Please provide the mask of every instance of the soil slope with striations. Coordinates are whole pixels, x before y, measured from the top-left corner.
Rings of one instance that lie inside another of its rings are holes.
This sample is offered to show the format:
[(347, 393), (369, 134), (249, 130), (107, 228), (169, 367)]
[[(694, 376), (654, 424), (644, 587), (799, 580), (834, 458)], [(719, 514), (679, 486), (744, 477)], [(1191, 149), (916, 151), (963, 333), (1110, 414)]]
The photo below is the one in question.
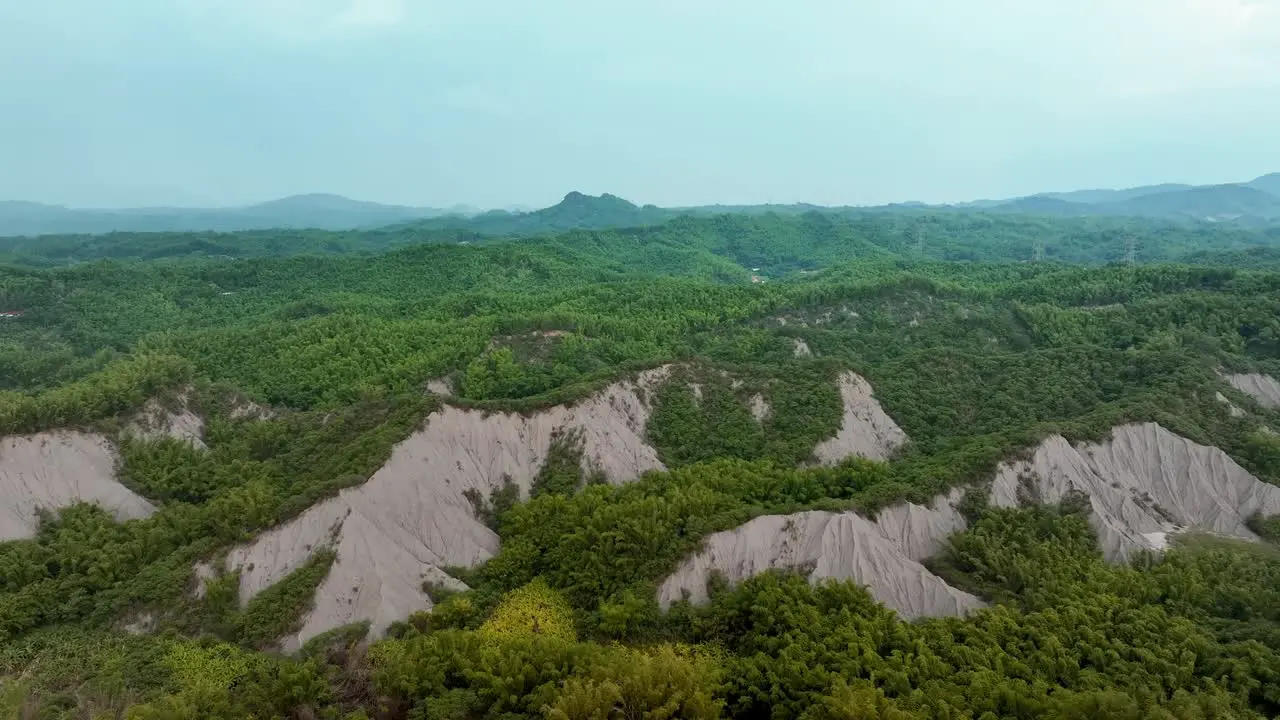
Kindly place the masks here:
[(785, 516), (760, 516), (735, 529), (709, 536), (702, 551), (687, 560), (659, 589), (659, 604), (665, 608), (684, 597), (697, 604), (707, 602), (707, 582), (714, 571), (722, 574), (732, 584), (771, 569), (807, 569), (809, 580), (849, 579), (865, 586), (874, 598), (908, 618), (961, 615), (984, 604), (978, 598), (949, 586), (919, 563), (940, 550), (947, 536), (964, 528), (965, 522), (955, 507), (962, 494), (958, 490), (937, 499), (929, 506), (906, 504), (884, 510), (874, 522), (854, 513), (803, 512)]
[(38, 510), (54, 510), (82, 502), (98, 504), (122, 521), (146, 517), (154, 512), (154, 506), (116, 480), (116, 453), (109, 441), (101, 435), (61, 430), (0, 439), (0, 541), (33, 538), (38, 530)]
[[(1280, 488), (1257, 480), (1219, 449), (1194, 443), (1153, 423), (1118, 426), (1106, 442), (1073, 446), (1061, 436), (1051, 436), (1039, 445), (1028, 460), (1011, 461), (999, 466), (988, 499), (998, 508), (1037, 503), (1057, 504), (1075, 497), (1088, 504), (1091, 521), (1106, 559), (1122, 563), (1141, 550), (1159, 551), (1166, 547), (1169, 534), (1195, 531), (1257, 541), (1245, 523), (1252, 514), (1280, 515)], [(733, 530), (710, 535), (704, 546), (660, 586), (659, 601), (664, 608), (685, 596), (697, 604), (707, 600), (707, 579), (720, 572), (732, 583), (772, 569), (806, 569), (812, 582), (827, 578), (851, 579), (865, 586), (876, 599), (907, 617), (958, 615), (980, 605), (977, 599), (950, 587), (919, 564), (942, 549), (948, 536), (967, 527), (956, 507), (963, 493), (958, 489), (937, 498), (927, 507), (907, 503), (886, 509), (872, 522), (853, 513), (802, 512), (789, 516), (761, 516)]]
[(1234, 374), (1226, 376), (1227, 381), (1238, 390), (1252, 397), (1262, 406), (1268, 408), (1280, 408), (1280, 383), (1270, 375), (1254, 374)]
[(1039, 446), (1030, 460), (1002, 464), (992, 485), (991, 503), (1005, 508), (1033, 502), (1059, 503), (1073, 495), (1086, 497), (1090, 507), (1090, 518), (1105, 556), (1111, 561), (1124, 561), (1140, 550), (1163, 550), (1171, 533), (1197, 531), (1257, 541), (1257, 537), (1245, 524), (1254, 512), (1270, 515), (1280, 513), (1280, 488), (1259, 481), (1218, 448), (1200, 445), (1175, 434), (1154, 423), (1117, 426), (1107, 442), (1073, 446), (1060, 436), (1050, 437)]
[(375, 634), (392, 622), (433, 605), (423, 582), (454, 588), (464, 587), (444, 571), (451, 566), (472, 567), (492, 557), (499, 549), (499, 536), (477, 517), (476, 504), (511, 482), (526, 497), (558, 431), (577, 431), (582, 439), (583, 471), (600, 472), (613, 484), (631, 481), (647, 471), (664, 469), (654, 450), (644, 442), (650, 392), (668, 376), (668, 368), (659, 368), (618, 383), (573, 406), (559, 406), (531, 415), (481, 412), (448, 406), (429, 417), (425, 427), (396, 446), (389, 461), (365, 483), (311, 508), (297, 518), (260, 536), (254, 543), (231, 551), (225, 567), (240, 572), (240, 598), (243, 603), (302, 565), (320, 547), (334, 547), (338, 556), (299, 632), (282, 643), (289, 649), (322, 632), (352, 622), (369, 621)]
[(819, 444), (814, 450), (814, 456), (820, 464), (833, 465), (849, 457), (857, 456), (875, 460), (884, 460), (891, 456), (893, 452), (907, 441), (907, 436), (890, 416), (886, 414), (874, 397), (871, 385), (862, 377), (852, 372), (846, 372), (841, 375), (839, 382), (844, 409), (842, 426), (835, 436)]

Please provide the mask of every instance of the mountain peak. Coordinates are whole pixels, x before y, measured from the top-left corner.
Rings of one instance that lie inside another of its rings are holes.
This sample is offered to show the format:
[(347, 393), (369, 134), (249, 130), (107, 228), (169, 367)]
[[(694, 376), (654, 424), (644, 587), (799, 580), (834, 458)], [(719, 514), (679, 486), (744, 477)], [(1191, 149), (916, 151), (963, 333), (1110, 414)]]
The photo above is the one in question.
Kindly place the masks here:
[(620, 197), (607, 193), (598, 196), (590, 196), (575, 190), (567, 193), (558, 206), (573, 207), (604, 207), (634, 209), (638, 207), (634, 204)]

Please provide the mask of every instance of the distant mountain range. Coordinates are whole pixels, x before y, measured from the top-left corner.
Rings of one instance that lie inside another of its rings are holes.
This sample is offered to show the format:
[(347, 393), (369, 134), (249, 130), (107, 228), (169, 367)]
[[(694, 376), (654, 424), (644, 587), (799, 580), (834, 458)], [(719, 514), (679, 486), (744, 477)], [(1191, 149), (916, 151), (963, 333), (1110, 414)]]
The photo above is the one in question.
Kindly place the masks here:
[(1169, 219), (1188, 219), (1212, 222), (1233, 222), (1245, 224), (1269, 223), (1280, 219), (1280, 173), (1271, 173), (1246, 183), (1199, 186), (1166, 184), (1114, 190), (1108, 189), (1036, 194), (1032, 196), (1001, 201), (981, 201), (965, 205), (990, 211), (1048, 215), (1086, 216), (1128, 216)]
[[(662, 222), (680, 215), (781, 213), (794, 214), (817, 210), (849, 210), (853, 208), (825, 208), (808, 204), (663, 208), (652, 205), (639, 206), (612, 194), (590, 196), (574, 191), (553, 207), (529, 211), (516, 208), (483, 212), (463, 205), (445, 209), (385, 205), (326, 194), (299, 195), (245, 207), (200, 209), (154, 208), (110, 210), (73, 209), (36, 203), (0, 201), (0, 236), (127, 232), (232, 231), (282, 228), (340, 230), (406, 225), (431, 229), (458, 229), (489, 235), (525, 234), (646, 225)], [(1280, 222), (1280, 173), (1272, 173), (1246, 183), (1200, 186), (1164, 184), (1122, 189), (1100, 189), (1042, 193), (1025, 197), (942, 205), (909, 202), (881, 207), (887, 210), (956, 210), (1060, 216), (1121, 216), (1258, 225)]]
[(396, 206), (354, 200), (331, 194), (308, 194), (288, 197), (245, 207), (223, 208), (178, 208), (164, 207), (109, 210), (93, 209), (76, 209), (30, 202), (0, 201), (0, 236), (60, 234), (95, 234), (113, 232), (233, 231), (278, 228), (339, 230), (377, 227), (449, 214), (464, 216), (476, 213), (477, 209), (464, 207), (445, 209)]

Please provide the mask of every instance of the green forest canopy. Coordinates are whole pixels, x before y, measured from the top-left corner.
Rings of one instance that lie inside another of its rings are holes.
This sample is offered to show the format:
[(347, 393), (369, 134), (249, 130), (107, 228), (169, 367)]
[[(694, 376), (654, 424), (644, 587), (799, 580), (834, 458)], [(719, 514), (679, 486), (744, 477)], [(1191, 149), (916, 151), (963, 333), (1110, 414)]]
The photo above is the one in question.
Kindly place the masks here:
[[(792, 576), (768, 575), (716, 593), (711, 606), (658, 612), (653, 588), (703, 537), (763, 513), (815, 508), (873, 510), (986, 478), (997, 463), (1053, 432), (1095, 439), (1120, 422), (1148, 419), (1223, 450), (1267, 482), (1280, 482), (1280, 443), (1259, 429), (1280, 417), (1223, 384), (1218, 369), (1280, 373), (1280, 275), (1251, 262), (1275, 247), (1267, 232), (1090, 220), (907, 213), (686, 217), (647, 227), (516, 238), (430, 234), (411, 229), (350, 233), (116, 236), (8, 246), (14, 264), (0, 270), (0, 307), (24, 312), (0, 321), (0, 427), (8, 435), (66, 426), (105, 428), (148, 399), (185, 388), (207, 419), (205, 454), (176, 441), (128, 442), (121, 446), (123, 480), (161, 506), (151, 519), (120, 524), (87, 505), (47, 517), (36, 540), (0, 544), (0, 707), (58, 718), (127, 710), (131, 718), (349, 717), (1208, 718), (1272, 716), (1280, 711), (1280, 560), (1275, 549), (1199, 541), (1130, 568), (1104, 565), (1087, 524), (1069, 509), (972, 510), (974, 523), (937, 562), (956, 580), (1001, 603), (970, 618), (905, 623), (847, 582), (813, 588)], [(288, 659), (258, 651), (297, 621), (329, 566), (322, 556), (241, 609), (232, 583), (212, 584), (201, 601), (190, 596), (191, 565), (369, 476), (440, 402), (422, 391), (429, 380), (449, 376), (460, 402), (488, 409), (527, 409), (577, 398), (624, 372), (675, 360), (705, 389), (697, 404), (675, 383), (661, 389), (648, 435), (671, 470), (621, 488), (581, 484), (568, 461), (548, 470), (536, 498), (496, 514), (504, 551), (468, 576), (472, 591), (450, 597), (366, 650), (357, 630), (335, 633)], [(836, 374), (856, 369), (913, 441), (893, 462), (805, 470), (797, 466), (840, 423)], [(265, 421), (232, 418), (231, 400), (243, 396), (281, 411)], [(131, 637), (116, 628), (142, 610), (153, 612), (165, 633)], [(764, 425), (750, 420), (744, 397), (763, 392), (775, 411)], [(612, 533), (629, 538), (604, 564), (591, 554)], [(1140, 265), (1116, 264), (1136, 236)], [(1214, 396), (1221, 391), (1248, 415), (1236, 418)], [(1025, 263), (1038, 241), (1050, 262)], [(795, 357), (793, 341), (802, 339), (815, 356)]]
[(730, 212), (652, 210), (597, 198), (588, 203), (574, 203), (566, 202), (536, 213), (483, 215), (461, 223), (445, 219), (367, 230), (257, 230), (238, 232), (121, 232), (92, 235), (48, 235), (37, 237), (0, 237), (0, 263), (42, 267), (104, 259), (249, 258), (300, 255), (374, 254), (421, 243), (470, 244), (521, 242), (576, 246), (641, 242), (710, 252), (749, 268), (763, 265), (770, 277), (883, 253), (908, 259), (1013, 262), (1033, 260), (1040, 245), (1045, 260), (1084, 264), (1102, 264), (1123, 260), (1130, 241), (1140, 262), (1208, 260), (1230, 253), (1274, 251), (1280, 244), (1280, 225), (1253, 227), (1121, 217), (1044, 217), (975, 211), (928, 209), (818, 211), (807, 206), (743, 208)]

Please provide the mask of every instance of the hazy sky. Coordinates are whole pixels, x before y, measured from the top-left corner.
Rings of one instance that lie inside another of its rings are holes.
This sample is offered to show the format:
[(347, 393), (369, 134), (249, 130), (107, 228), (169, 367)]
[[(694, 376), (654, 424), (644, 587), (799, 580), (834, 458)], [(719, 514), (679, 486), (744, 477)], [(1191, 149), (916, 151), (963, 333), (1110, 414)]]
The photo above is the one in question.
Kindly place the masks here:
[(826, 204), (870, 204), (909, 200), (943, 201), (1167, 181), (1227, 182), (1280, 169), (1280, 0), (0, 0), (0, 197), (87, 206), (245, 203), (301, 192), (334, 192), (362, 199), (418, 205), (548, 205), (573, 188), (663, 205), (805, 201)]

